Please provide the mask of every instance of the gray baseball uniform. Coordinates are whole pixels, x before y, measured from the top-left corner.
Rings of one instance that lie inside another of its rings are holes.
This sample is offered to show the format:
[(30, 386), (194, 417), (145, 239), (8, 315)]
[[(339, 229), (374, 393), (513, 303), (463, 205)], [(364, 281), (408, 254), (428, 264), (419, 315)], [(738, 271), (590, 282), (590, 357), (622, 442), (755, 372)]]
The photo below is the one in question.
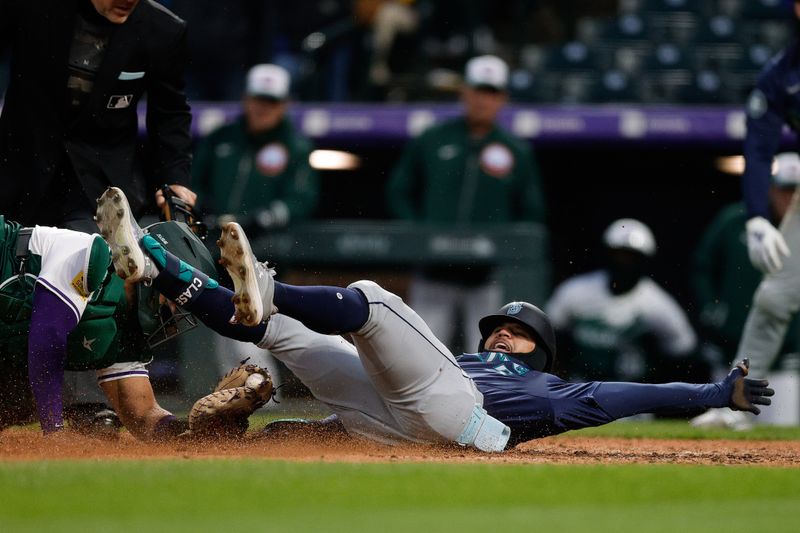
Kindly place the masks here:
[(270, 319), (264, 339), (258, 346), (268, 349), (309, 387), (314, 396), (331, 407), (350, 432), (383, 442), (447, 442), (460, 441), (476, 407), (482, 404), (483, 399), (473, 382), (458, 365), (450, 351), (434, 335), (422, 319), (397, 296), (370, 281), (359, 281), (349, 287), (360, 289), (371, 303), (379, 301), (380, 305), (371, 305), (369, 318), (363, 328), (353, 334), (354, 346), (341, 337), (318, 334), (294, 319), (278, 314)]
[(777, 357), (783, 344), (792, 317), (800, 308), (800, 202), (794, 201), (791, 208), (785, 215), (779, 229), (793, 255), (784, 258), (782, 269), (774, 273), (766, 273), (754, 296), (752, 308), (747, 318), (736, 358), (749, 357), (751, 362), (750, 374), (756, 377), (765, 377), (771, 366)]

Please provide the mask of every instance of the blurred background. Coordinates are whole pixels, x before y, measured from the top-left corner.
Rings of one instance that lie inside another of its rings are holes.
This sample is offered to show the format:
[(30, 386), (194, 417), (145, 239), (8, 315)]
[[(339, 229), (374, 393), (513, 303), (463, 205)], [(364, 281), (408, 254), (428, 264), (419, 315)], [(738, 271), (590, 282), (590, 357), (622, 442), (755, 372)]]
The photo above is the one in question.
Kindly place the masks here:
[[(764, 65), (794, 37), (793, 3), (780, 0), (389, 0), (161, 0), (163, 4), (188, 22), (191, 59), (186, 78), (196, 143), (240, 115), (249, 68), (266, 62), (283, 67), (290, 75), (288, 115), (295, 129), (312, 143), (310, 163), (319, 176), (317, 202), (304, 221), (267, 229), (255, 236), (266, 256), (285, 268), (287, 281), (346, 283), (360, 277), (372, 277), (405, 296), (414, 270), (420, 266), (501, 265), (493, 281), (503, 287), (503, 301), (526, 298), (543, 307), (557, 285), (566, 279), (603, 265), (603, 231), (616, 219), (629, 216), (648, 224), (658, 244), (647, 274), (676, 299), (700, 337), (690, 363), (681, 364), (678, 377), (706, 380), (723, 357), (703, 355), (703, 316), (692, 285), (694, 255), (703, 232), (722, 208), (741, 199), (740, 180), (745, 101)], [(498, 122), (533, 150), (547, 215), (510, 239), (482, 228), (454, 226), (433, 234), (395, 225), (384, 191), (406, 145), (428, 126), (459, 115), (464, 67), (470, 58), (490, 53), (508, 63), (508, 104), (500, 112)], [(157, 383), (161, 365), (164, 390), (204, 388), (208, 377), (178, 376), (181, 363), (172, 348), (156, 359), (152, 375)], [(453, 347), (468, 349), (464, 337), (453, 337)], [(787, 134), (783, 149), (793, 146)]]

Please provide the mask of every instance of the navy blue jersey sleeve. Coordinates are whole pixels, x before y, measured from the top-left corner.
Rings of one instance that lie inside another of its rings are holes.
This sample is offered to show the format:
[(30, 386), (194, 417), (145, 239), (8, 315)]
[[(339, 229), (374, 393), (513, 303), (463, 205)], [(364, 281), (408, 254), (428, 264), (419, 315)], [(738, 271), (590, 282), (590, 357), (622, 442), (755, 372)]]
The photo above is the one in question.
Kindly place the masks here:
[(553, 375), (531, 369), (523, 359), (504, 353), (482, 352), (475, 354), (463, 354), (457, 358), (458, 363), (472, 380), (483, 395), (483, 406), (490, 415), (507, 425), (511, 430), (510, 446), (532, 439), (556, 434), (571, 430), (602, 425), (618, 419), (642, 413), (683, 413), (699, 408), (723, 407), (729, 404), (736, 375), (732, 372), (723, 382), (703, 384), (676, 383), (654, 384), (609, 382), (569, 383)]
[(800, 125), (800, 74), (797, 63), (797, 44), (794, 43), (769, 62), (760, 75), (756, 87), (748, 99), (746, 110), (746, 134), (744, 144), (745, 170), (742, 181), (742, 192), (749, 217), (761, 216), (769, 219), (770, 215), (768, 192), (772, 169), (773, 158), (780, 148), (783, 126), (788, 125), (796, 131)]

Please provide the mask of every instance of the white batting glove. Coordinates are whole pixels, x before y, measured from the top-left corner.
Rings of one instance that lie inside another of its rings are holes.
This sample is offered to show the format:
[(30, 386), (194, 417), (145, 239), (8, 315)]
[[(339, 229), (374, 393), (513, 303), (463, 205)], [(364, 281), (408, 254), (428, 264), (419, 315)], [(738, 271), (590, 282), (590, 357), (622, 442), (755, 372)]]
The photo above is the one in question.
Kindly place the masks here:
[(783, 258), (791, 256), (791, 252), (782, 234), (765, 218), (759, 216), (749, 219), (746, 224), (747, 241), (749, 256), (752, 264), (761, 272), (771, 274), (781, 270), (783, 265)]

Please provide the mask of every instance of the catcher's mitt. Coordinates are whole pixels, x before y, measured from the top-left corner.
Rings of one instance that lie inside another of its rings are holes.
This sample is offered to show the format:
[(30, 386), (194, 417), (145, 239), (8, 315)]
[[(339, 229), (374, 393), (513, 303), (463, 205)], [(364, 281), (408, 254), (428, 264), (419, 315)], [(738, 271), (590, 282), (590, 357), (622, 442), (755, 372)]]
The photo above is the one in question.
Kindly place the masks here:
[(247, 364), (243, 362), (221, 378), (213, 392), (197, 400), (190, 411), (188, 419), (189, 429), (184, 436), (199, 437), (241, 437), (247, 430), (249, 416), (257, 409), (265, 405), (272, 396), (274, 388), (270, 373), (254, 364)]

